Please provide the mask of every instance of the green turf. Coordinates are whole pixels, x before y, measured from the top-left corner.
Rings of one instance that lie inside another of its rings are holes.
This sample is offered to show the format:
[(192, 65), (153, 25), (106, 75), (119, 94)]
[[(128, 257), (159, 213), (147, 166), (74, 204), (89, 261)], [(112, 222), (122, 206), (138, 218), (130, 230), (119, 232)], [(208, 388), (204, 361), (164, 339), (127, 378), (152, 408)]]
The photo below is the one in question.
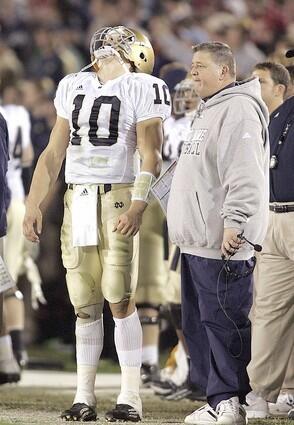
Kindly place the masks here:
[[(28, 348), (28, 354), (29, 358), (32, 362), (36, 362), (41, 361), (44, 365), (45, 370), (46, 368), (46, 362), (54, 362), (61, 367), (55, 367), (51, 365), (50, 369), (55, 370), (61, 369), (68, 372), (76, 372), (76, 366), (73, 348), (70, 346), (59, 344), (57, 340), (50, 340), (40, 345), (33, 345)], [(105, 359), (101, 358), (99, 362), (99, 373), (119, 373), (120, 369), (119, 364), (109, 359)]]
[[(62, 410), (68, 408), (71, 404), (74, 392), (65, 390), (52, 390), (32, 389), (9, 386), (4, 386), (0, 388), (0, 425), (16, 424), (25, 425), (36, 425), (59, 424), (63, 423), (59, 417)], [(196, 404), (186, 400), (174, 402), (163, 401), (152, 394), (145, 392), (143, 396), (144, 418), (141, 424), (182, 424), (184, 417), (196, 408)], [(103, 419), (103, 414), (115, 404), (116, 396), (115, 391), (109, 392), (97, 390), (99, 422), (87, 422), (90, 424), (104, 424), (108, 423)], [(249, 425), (294, 425), (293, 421), (278, 419), (267, 419), (263, 420), (250, 420)]]
[[(55, 362), (61, 366), (62, 366), (62, 370), (70, 372), (76, 372), (76, 366), (74, 354), (72, 346), (61, 344), (58, 340), (52, 339), (42, 344), (35, 345), (31, 345), (28, 349), (28, 353), (29, 359), (36, 362), (40, 361), (46, 365), (46, 361), (51, 362)], [(119, 373), (120, 371), (119, 364), (109, 359), (102, 358), (99, 362), (99, 367), (98, 369), (99, 373)], [(160, 367), (163, 367), (168, 356), (170, 350), (167, 350), (160, 354)], [(56, 370), (61, 369), (53, 366), (51, 369)]]

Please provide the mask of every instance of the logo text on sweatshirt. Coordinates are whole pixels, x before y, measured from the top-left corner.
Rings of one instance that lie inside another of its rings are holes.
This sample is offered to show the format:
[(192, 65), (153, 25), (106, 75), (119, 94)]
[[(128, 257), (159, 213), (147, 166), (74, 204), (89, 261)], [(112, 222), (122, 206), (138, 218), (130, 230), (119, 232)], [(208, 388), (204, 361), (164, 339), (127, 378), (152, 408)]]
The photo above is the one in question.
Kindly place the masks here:
[(182, 153), (185, 155), (194, 155), (199, 156), (200, 154), (200, 145), (204, 140), (208, 129), (197, 129), (195, 130), (191, 130), (189, 139), (192, 139), (190, 140), (185, 142), (182, 148)]

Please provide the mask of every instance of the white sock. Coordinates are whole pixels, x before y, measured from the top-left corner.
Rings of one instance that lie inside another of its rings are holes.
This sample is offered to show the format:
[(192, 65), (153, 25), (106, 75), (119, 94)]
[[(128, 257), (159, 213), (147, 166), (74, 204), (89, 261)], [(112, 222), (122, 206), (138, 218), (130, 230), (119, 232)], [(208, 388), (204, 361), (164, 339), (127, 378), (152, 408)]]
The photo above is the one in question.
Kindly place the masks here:
[(4, 373), (20, 374), (20, 368), (14, 356), (12, 347), (12, 343), (10, 334), (8, 334), (1, 337), (0, 338), (0, 370), (3, 374)]
[(8, 334), (1, 337), (0, 338), (0, 362), (9, 360), (14, 357), (12, 347), (11, 337), (10, 334)]
[(142, 351), (142, 362), (143, 364), (152, 365), (157, 365), (158, 363), (158, 346), (156, 345), (146, 345), (148, 346), (143, 346)]
[(137, 367), (121, 366), (121, 391), (117, 399), (117, 404), (127, 404), (134, 407), (141, 417), (142, 419), (142, 403), (139, 395), (140, 377), (140, 368)]
[(115, 326), (114, 334), (114, 338), (115, 344), (120, 366), (141, 367), (142, 359), (142, 329), (138, 315), (136, 309), (131, 315), (127, 317), (122, 319), (114, 318)]
[(82, 325), (76, 322), (76, 347), (77, 369), (77, 391), (75, 396), (74, 403), (84, 403), (90, 406), (96, 406), (96, 399), (94, 391), (96, 374), (98, 362), (102, 351), (104, 334), (103, 329), (103, 320), (102, 318), (93, 322)]
[(142, 410), (141, 401), (139, 395), (140, 377), (140, 373), (142, 353), (142, 329), (137, 312), (136, 310), (131, 315), (123, 319), (114, 318), (115, 326), (114, 339), (121, 369), (121, 392), (117, 401), (118, 404), (122, 403), (132, 405), (137, 411), (141, 415)]

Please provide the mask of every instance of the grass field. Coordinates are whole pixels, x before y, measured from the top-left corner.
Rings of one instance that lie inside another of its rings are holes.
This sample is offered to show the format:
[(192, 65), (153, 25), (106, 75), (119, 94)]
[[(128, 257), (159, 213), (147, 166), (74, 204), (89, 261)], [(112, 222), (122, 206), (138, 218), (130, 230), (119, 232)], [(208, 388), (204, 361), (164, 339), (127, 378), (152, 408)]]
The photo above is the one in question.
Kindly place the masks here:
[[(71, 406), (74, 394), (73, 388), (48, 388), (9, 386), (0, 386), (0, 425), (16, 424), (21, 425), (47, 425), (62, 424), (66, 423), (59, 418), (61, 412), (65, 409)], [(174, 402), (162, 400), (152, 394), (151, 390), (142, 390), (143, 412), (143, 419), (142, 424), (183, 424), (184, 417), (202, 404), (186, 400)], [(75, 363), (72, 353), (57, 346), (55, 342), (51, 341), (43, 346), (31, 347), (29, 351), (29, 357), (35, 359), (35, 361), (47, 359), (56, 359), (62, 366), (63, 371), (69, 372), (75, 370)], [(98, 402), (98, 418), (96, 422), (87, 422), (90, 424), (107, 424), (108, 422), (104, 420), (104, 413), (115, 405), (118, 390), (106, 388), (96, 390)], [(99, 364), (99, 373), (119, 373), (119, 368), (117, 364), (107, 359), (102, 359)], [(281, 419), (267, 419), (265, 420), (250, 420), (249, 425), (294, 425), (294, 421), (289, 421)], [(160, 360), (163, 366), (167, 354), (165, 353)]]
[[(70, 406), (73, 398), (73, 391), (58, 389), (32, 389), (8, 386), (0, 387), (0, 425), (16, 424), (23, 425), (34, 425), (59, 424), (64, 423), (59, 417), (61, 411)], [(196, 403), (185, 400), (176, 402), (163, 401), (155, 396), (150, 392), (145, 390), (142, 395), (144, 410), (144, 418), (141, 424), (182, 424), (185, 416), (196, 408)], [(107, 423), (103, 418), (105, 412), (111, 408), (115, 404), (116, 396), (115, 390), (107, 391), (97, 390), (98, 406), (98, 415), (99, 419), (95, 422), (87, 422), (90, 424), (105, 424)], [(267, 419), (263, 420), (250, 420), (249, 425), (294, 425), (293, 421), (278, 419)]]

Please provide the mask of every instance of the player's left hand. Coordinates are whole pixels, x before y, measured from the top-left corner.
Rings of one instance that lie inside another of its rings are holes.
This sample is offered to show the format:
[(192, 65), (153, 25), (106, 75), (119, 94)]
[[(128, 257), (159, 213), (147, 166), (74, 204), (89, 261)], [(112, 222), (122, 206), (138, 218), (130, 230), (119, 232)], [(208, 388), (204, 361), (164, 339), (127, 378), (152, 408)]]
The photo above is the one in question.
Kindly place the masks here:
[(23, 222), (23, 233), (26, 238), (32, 242), (36, 242), (39, 243), (39, 235), (41, 234), (42, 228), (42, 213), (39, 207), (36, 205), (27, 201), (26, 206), (26, 210)]
[(142, 219), (143, 211), (141, 207), (136, 206), (135, 207), (133, 203), (128, 210), (117, 218), (117, 221), (113, 229), (113, 232), (117, 231), (121, 233), (122, 235), (126, 235), (128, 237), (134, 236), (137, 233), (142, 222)]
[(227, 258), (228, 257), (235, 254), (243, 243), (245, 242), (239, 238), (238, 239), (238, 235), (241, 233), (240, 229), (232, 228), (225, 228), (224, 231), (223, 237), (223, 241), (221, 247), (222, 254)]

